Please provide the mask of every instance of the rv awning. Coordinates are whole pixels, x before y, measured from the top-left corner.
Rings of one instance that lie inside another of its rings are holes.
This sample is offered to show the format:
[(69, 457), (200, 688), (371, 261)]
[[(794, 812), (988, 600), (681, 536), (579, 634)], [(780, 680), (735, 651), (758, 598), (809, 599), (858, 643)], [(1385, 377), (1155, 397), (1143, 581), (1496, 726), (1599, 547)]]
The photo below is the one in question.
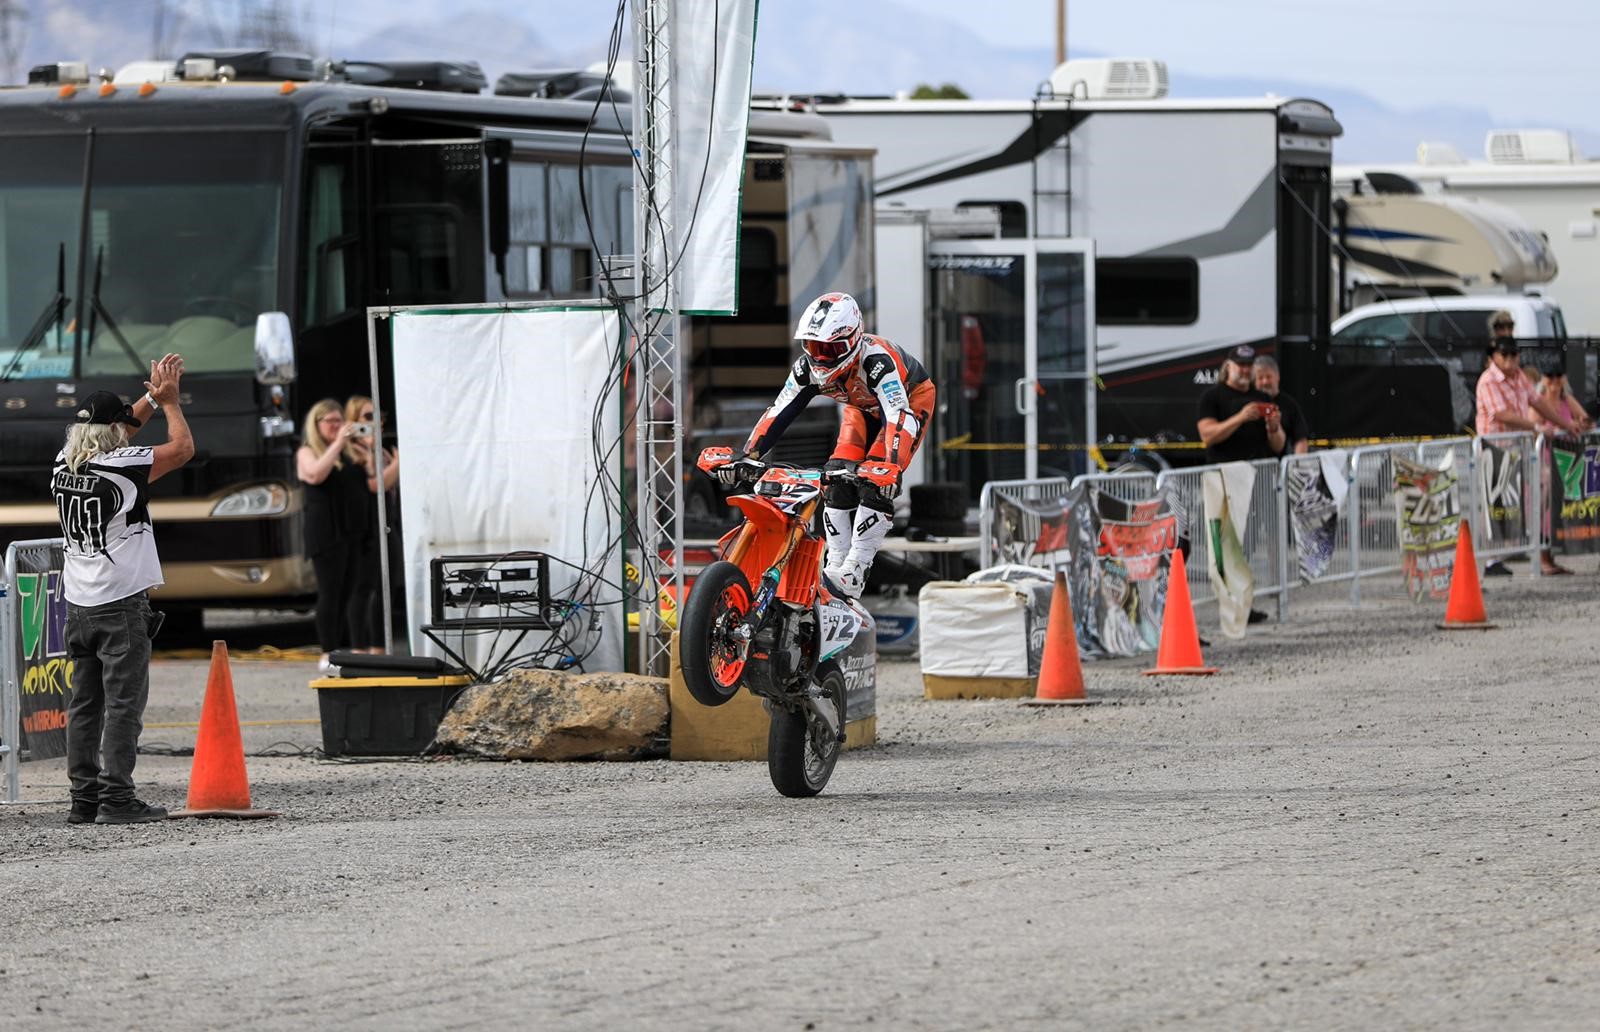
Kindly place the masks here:
[(803, 154), (869, 157), (876, 155), (876, 148), (849, 145), (828, 140), (752, 135), (747, 139), (750, 149), (779, 150)]

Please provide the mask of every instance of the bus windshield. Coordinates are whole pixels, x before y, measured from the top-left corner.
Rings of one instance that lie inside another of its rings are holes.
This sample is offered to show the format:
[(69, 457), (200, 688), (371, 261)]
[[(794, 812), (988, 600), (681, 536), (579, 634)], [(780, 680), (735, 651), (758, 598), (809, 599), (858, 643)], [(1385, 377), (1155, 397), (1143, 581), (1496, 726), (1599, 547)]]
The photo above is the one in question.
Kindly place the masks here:
[[(80, 235), (87, 136), (19, 137), (0, 149), (0, 378), (64, 378), (147, 373), (149, 361), (171, 351), (183, 355), (188, 373), (253, 371), (256, 315), (276, 309), (284, 156), (284, 137), (277, 132), (100, 132), (94, 137), (86, 232)], [(50, 312), (62, 278), (65, 309), (40, 337), (35, 325)], [(78, 280), (79, 239), (88, 244), (81, 286)], [(82, 311), (82, 347), (75, 356), (75, 316)], [(58, 277), (58, 260), (64, 255), (64, 277)]]

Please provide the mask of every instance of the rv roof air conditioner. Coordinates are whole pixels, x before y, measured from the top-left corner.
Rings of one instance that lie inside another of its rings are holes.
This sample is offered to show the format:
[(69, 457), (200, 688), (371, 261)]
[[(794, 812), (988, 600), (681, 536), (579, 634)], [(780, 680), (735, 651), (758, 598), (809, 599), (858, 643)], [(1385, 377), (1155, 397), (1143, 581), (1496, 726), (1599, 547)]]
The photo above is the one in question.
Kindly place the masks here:
[(1050, 89), (1057, 96), (1093, 100), (1153, 100), (1165, 97), (1168, 92), (1168, 76), (1165, 62), (1147, 58), (1074, 59), (1058, 66), (1049, 78)]
[(1486, 137), (1485, 150), (1487, 160), (1494, 164), (1574, 164), (1584, 160), (1570, 133), (1559, 130), (1542, 129), (1538, 130), (1491, 130)]

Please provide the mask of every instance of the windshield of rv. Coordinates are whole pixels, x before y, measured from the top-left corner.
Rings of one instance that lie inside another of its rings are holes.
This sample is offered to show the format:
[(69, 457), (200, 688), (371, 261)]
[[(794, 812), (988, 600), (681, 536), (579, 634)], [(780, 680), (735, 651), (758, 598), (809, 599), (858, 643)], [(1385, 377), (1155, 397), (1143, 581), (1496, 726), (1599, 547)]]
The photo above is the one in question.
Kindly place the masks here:
[[(282, 135), (267, 132), (99, 131), (94, 137), (85, 226), (84, 181), (88, 135), (11, 137), (0, 150), (0, 379), (147, 374), (149, 361), (171, 351), (182, 355), (188, 372), (242, 372), (254, 368), (254, 325), (258, 313), (275, 310), (284, 144)], [(83, 345), (74, 370), (75, 317), (82, 311)], [(49, 318), (59, 285), (68, 302), (59, 321)], [(87, 241), (81, 289), (78, 272), (80, 239)], [(30, 334), (44, 317), (46, 332)]]

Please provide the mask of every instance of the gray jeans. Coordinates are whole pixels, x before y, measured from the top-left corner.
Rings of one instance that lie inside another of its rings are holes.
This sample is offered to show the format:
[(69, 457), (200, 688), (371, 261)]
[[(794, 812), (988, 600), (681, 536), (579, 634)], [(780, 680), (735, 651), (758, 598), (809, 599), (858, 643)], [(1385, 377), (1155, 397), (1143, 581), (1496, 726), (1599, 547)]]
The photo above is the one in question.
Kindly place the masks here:
[(150, 633), (154, 616), (144, 592), (134, 596), (98, 606), (81, 607), (68, 603), (67, 644), (72, 665), (71, 690), (67, 728), (67, 756), (72, 798), (75, 803), (123, 803), (135, 798), (133, 774), (149, 687)]

